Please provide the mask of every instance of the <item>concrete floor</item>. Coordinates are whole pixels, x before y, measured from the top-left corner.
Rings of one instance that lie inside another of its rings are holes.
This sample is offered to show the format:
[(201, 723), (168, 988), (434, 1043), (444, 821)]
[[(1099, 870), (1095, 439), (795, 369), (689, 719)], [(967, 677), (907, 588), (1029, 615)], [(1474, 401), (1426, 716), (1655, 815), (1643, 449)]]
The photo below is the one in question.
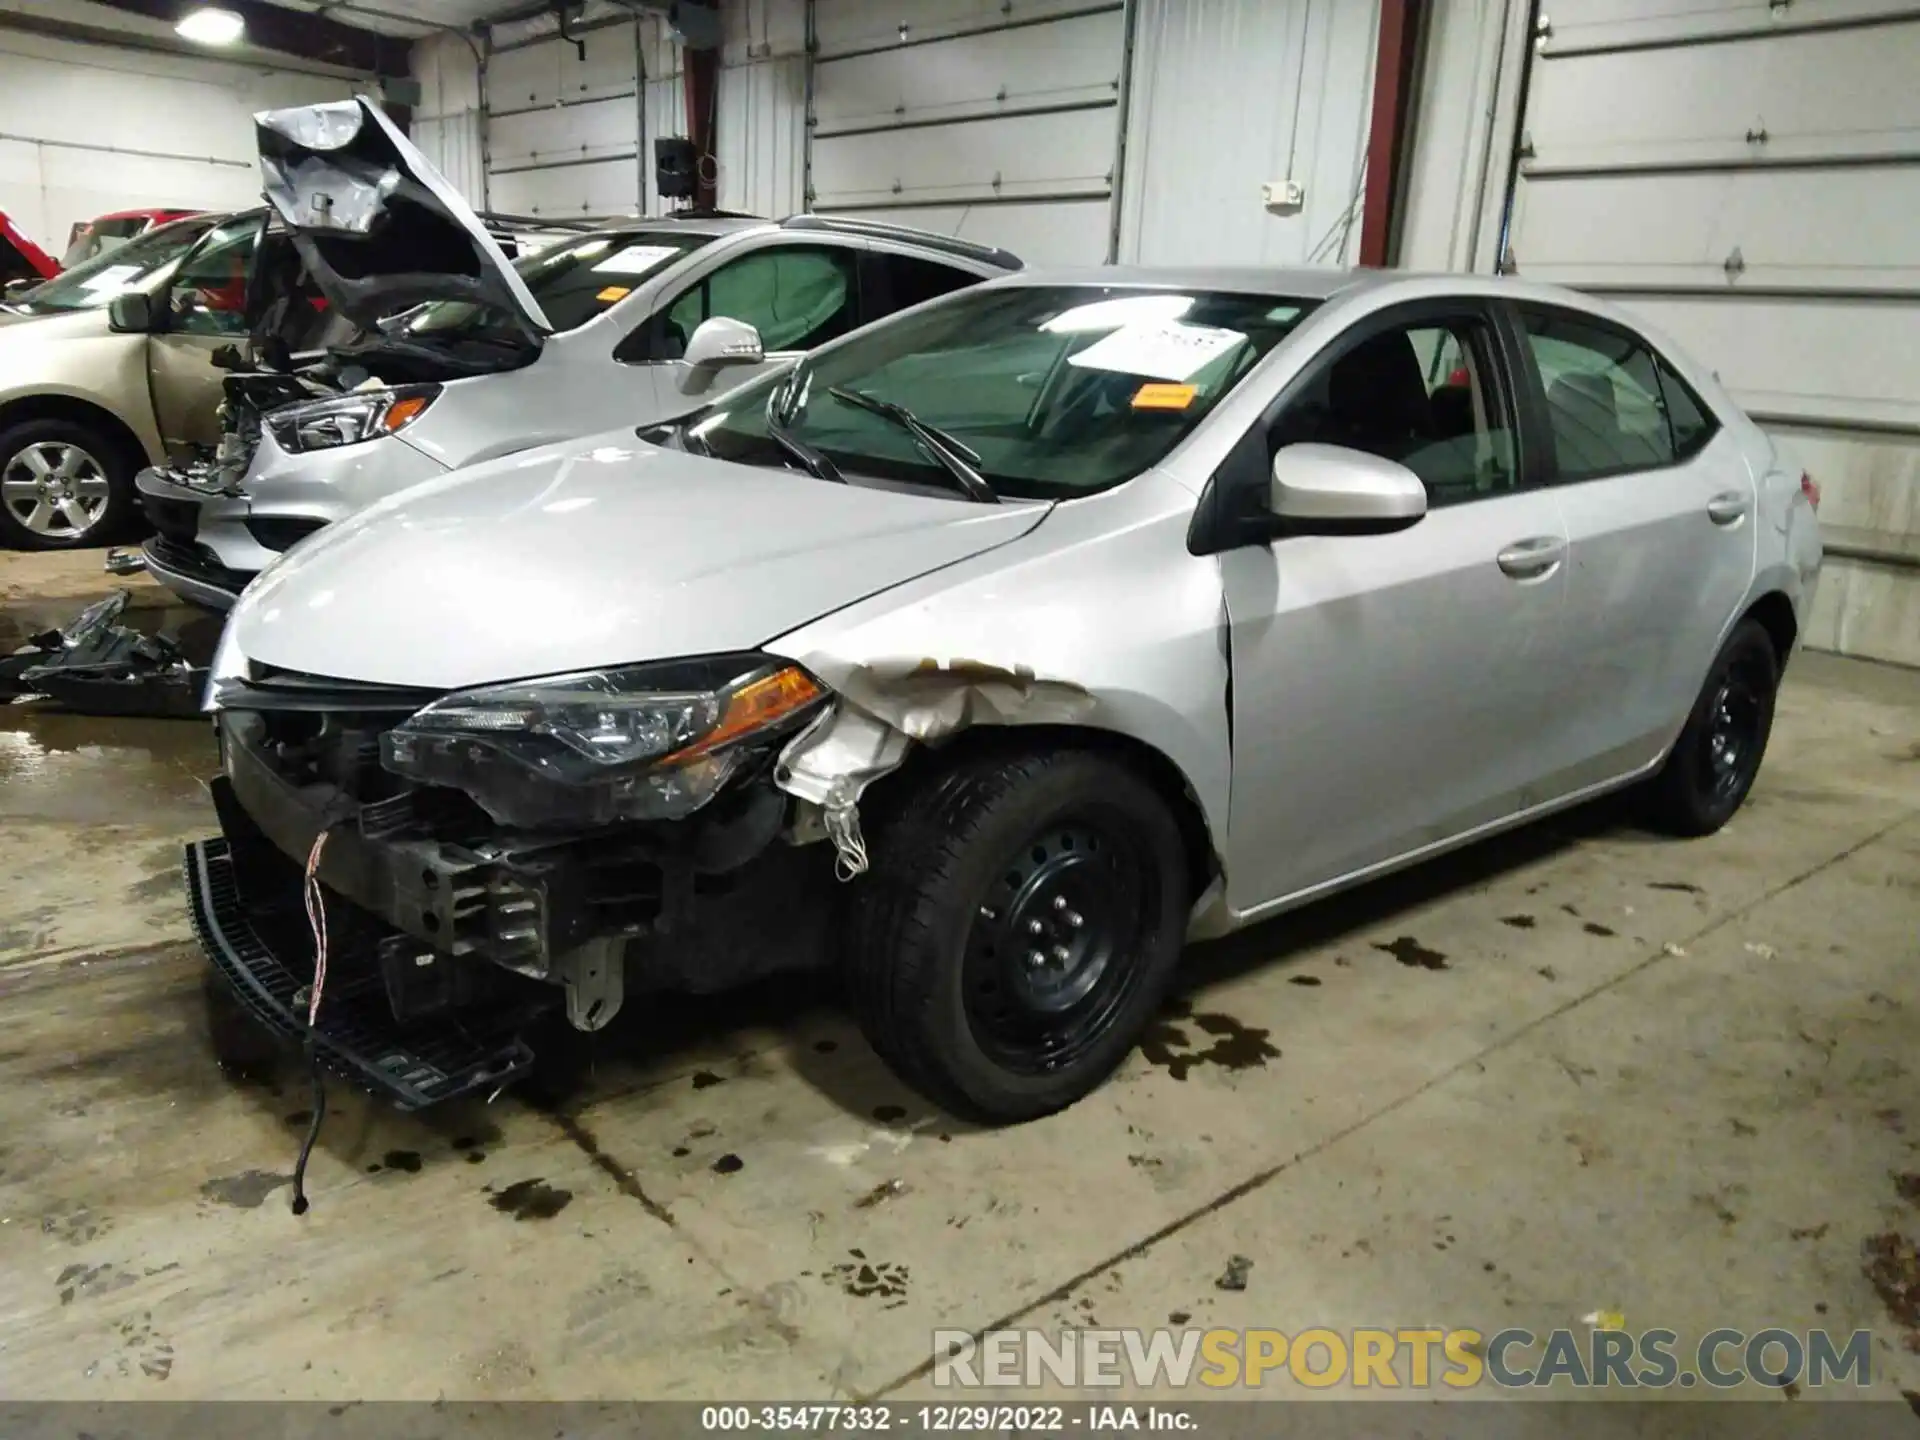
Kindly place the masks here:
[[(1008, 1132), (972, 1132), (927, 1109), (891, 1079), (823, 989), (758, 990), (723, 1003), (666, 1005), (601, 1039), (583, 1087), (547, 1110), (513, 1096), (409, 1119), (340, 1090), (310, 1173), (312, 1213), (291, 1217), (286, 1182), (309, 1100), (298, 1074), (242, 1081), (216, 1067), (177, 877), (179, 842), (210, 831), (210, 737), (194, 722), (110, 722), (0, 709), (0, 1392), (13, 1399), (247, 1397), (784, 1398), (933, 1395), (925, 1370), (934, 1327), (1208, 1324), (1263, 1326), (1573, 1326), (1599, 1308), (1695, 1337), (1714, 1326), (1873, 1329), (1877, 1393), (1920, 1386), (1920, 1365), (1861, 1270), (1865, 1237), (1920, 1228), (1896, 1176), (1920, 1166), (1920, 1103), (1908, 1057), (1920, 1052), (1920, 675), (1810, 654), (1795, 659), (1759, 788), (1727, 832), (1702, 843), (1663, 842), (1593, 808), (1194, 953), (1185, 1005), (1104, 1090), (1063, 1116)], [(0, 650), (104, 588), (95, 557), (0, 556)], [(1243, 1293), (1213, 1285), (1234, 1253), (1254, 1262)], [(136, 581), (144, 614), (160, 621), (158, 592)]]

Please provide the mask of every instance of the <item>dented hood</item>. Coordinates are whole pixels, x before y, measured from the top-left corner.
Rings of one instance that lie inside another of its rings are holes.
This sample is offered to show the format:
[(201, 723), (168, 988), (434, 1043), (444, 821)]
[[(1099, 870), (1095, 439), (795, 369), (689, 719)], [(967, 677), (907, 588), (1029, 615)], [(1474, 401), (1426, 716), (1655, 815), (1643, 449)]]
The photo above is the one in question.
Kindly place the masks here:
[(266, 199), (288, 227), (314, 281), (340, 313), (365, 328), (405, 308), (432, 300), (469, 301), (499, 310), (536, 342), (554, 328), (500, 247), (456, 190), (372, 101), (363, 98), (258, 113), (254, 124)]
[(1036, 502), (990, 505), (827, 482), (787, 470), (737, 465), (645, 445), (625, 430), (466, 469), (395, 495), (305, 541), (263, 573), (232, 611), (224, 644), (251, 663), (341, 680), (447, 690), (599, 666), (748, 649), (859, 599), (1017, 538), (1039, 524), (1051, 506)]

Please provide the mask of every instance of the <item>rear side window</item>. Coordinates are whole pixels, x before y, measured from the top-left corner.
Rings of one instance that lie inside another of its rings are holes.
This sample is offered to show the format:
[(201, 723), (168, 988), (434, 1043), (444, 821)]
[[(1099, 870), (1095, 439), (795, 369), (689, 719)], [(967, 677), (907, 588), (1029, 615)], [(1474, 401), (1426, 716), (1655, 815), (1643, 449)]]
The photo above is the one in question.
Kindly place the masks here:
[(1556, 315), (1528, 312), (1522, 315), (1529, 346), (1544, 391), (1558, 474), (1562, 480), (1576, 481), (1663, 467), (1677, 459), (1656, 361), (1646, 346), (1622, 332)]
[(867, 316), (869, 320), (934, 299), (979, 282), (981, 277), (968, 271), (916, 257), (883, 253), (872, 255), (872, 262), (883, 272), (883, 308)]
[(1689, 387), (1665, 361), (1657, 360), (1661, 390), (1670, 424), (1676, 458), (1682, 461), (1689, 460), (1706, 448), (1719, 429), (1718, 423)]

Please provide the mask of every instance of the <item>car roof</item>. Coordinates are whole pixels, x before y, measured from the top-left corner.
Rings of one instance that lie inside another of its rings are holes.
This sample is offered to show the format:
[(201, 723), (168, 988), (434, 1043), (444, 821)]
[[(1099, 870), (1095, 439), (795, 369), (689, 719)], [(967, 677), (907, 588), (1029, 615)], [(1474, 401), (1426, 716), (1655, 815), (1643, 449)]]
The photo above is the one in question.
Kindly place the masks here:
[(1128, 286), (1203, 290), (1293, 298), (1321, 302), (1362, 298), (1378, 303), (1463, 296), (1490, 296), (1533, 301), (1577, 309), (1644, 333), (1647, 326), (1603, 301), (1582, 292), (1512, 276), (1358, 268), (1169, 267), (1134, 265), (1035, 268), (989, 282), (995, 286), (1018, 285)]

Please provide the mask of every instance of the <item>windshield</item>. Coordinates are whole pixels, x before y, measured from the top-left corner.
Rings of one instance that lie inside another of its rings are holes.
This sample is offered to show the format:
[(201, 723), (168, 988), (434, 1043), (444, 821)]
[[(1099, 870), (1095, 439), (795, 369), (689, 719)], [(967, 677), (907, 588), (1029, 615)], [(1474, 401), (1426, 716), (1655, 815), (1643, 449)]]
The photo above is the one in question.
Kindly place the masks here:
[(98, 220), (83, 226), (62, 260), (63, 269), (70, 269), (118, 248), (139, 235), (148, 223), (146, 217), (127, 217), (109, 220)]
[[(516, 262), (514, 266), (558, 333), (577, 328), (620, 301), (645, 279), (682, 257), (713, 242), (718, 236), (655, 229), (620, 232), (601, 231), (571, 243), (555, 243)], [(510, 319), (491, 308), (464, 301), (440, 301), (418, 308), (400, 321), (406, 336), (441, 336), (487, 329), (513, 329)]]
[[(951, 477), (904, 426), (856, 398), (892, 402), (978, 456), (977, 469), (997, 494), (1023, 498), (1068, 498), (1108, 488), (1150, 468), (1196, 427), (1230, 389), (1300, 323), (1313, 302), (1287, 296), (1117, 287), (1020, 285), (966, 290), (914, 314), (874, 327), (790, 370), (733, 390), (690, 427), (693, 444), (720, 458), (765, 466), (790, 464), (790, 450), (769, 434), (766, 413), (772, 396), (790, 435), (827, 456), (842, 472), (953, 488)], [(783, 394), (797, 374), (799, 394)]]
[(182, 221), (155, 229), (111, 249), (41, 285), (15, 303), (14, 308), (31, 315), (102, 307), (125, 290), (151, 291), (171, 274), (174, 266), (213, 223), (215, 217)]

